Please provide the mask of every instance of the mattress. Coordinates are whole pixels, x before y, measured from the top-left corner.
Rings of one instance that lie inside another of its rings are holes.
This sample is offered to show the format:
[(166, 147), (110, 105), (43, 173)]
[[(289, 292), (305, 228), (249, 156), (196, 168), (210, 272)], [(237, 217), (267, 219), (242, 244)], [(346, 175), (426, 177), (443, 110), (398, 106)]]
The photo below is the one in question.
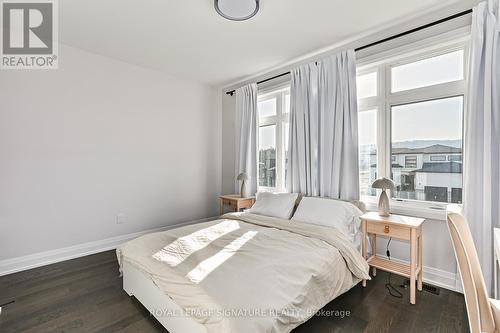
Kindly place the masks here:
[(205, 326), (208, 332), (288, 332), (307, 320), (331, 300), (348, 290), (362, 279), (369, 279), (368, 265), (354, 246), (339, 232), (334, 229), (305, 223), (300, 223), (247, 213), (231, 213), (212, 221), (142, 236), (119, 247), (117, 253), (120, 264), (126, 261), (142, 271), (195, 321)]

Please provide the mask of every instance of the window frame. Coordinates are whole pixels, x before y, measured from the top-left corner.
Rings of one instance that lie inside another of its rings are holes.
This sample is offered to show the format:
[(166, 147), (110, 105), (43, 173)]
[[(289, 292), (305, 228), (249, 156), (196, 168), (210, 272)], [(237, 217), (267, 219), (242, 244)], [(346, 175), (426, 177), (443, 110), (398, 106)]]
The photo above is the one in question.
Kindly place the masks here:
[[(376, 55), (366, 57), (357, 61), (357, 76), (377, 71), (377, 96), (358, 99), (358, 112), (377, 108), (377, 177), (391, 177), (392, 157), (391, 143), (392, 137), (391, 107), (400, 105), (459, 96), (463, 96), (463, 113), (467, 105), (467, 92), (470, 34), (466, 31), (459, 31), (451, 35), (436, 36), (420, 42), (410, 44)], [(401, 91), (391, 92), (392, 85), (391, 80), (391, 68), (397, 66), (452, 52), (458, 50), (464, 50), (463, 80), (449, 82), (423, 87)], [(447, 203), (391, 198), (391, 209), (396, 213), (407, 214), (431, 218), (445, 219), (445, 208)], [(361, 200), (365, 202), (369, 209), (376, 209), (379, 192), (377, 189), (377, 196), (362, 196)]]
[[(287, 94), (290, 95), (290, 82), (279, 84), (263, 89), (259, 89), (258, 93), (257, 104), (262, 101), (269, 99), (276, 98), (276, 115), (263, 117), (260, 117), (257, 109), (258, 128), (265, 126), (275, 125), (276, 130), (275, 134), (276, 154), (276, 187), (260, 186), (259, 182), (260, 177), (258, 173), (258, 182), (257, 186), (259, 192), (280, 192), (285, 191), (286, 184), (285, 181), (285, 141), (284, 143), (285, 135), (284, 130), (285, 124), (289, 122), (289, 113), (284, 112), (286, 103), (285, 100)], [(259, 172), (259, 152), (257, 151), (257, 172)], [(257, 146), (257, 150), (259, 149), (259, 143)]]

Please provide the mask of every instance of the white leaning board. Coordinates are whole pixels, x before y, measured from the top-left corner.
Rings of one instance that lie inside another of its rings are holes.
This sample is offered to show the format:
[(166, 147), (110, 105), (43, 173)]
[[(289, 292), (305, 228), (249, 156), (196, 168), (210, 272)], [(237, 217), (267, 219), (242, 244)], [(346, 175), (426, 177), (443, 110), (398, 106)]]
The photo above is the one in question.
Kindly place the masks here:
[(494, 285), (494, 298), (498, 300), (498, 281), (500, 261), (500, 229), (498, 228), (493, 228), (494, 232), (494, 281), (493, 279)]
[[(186, 315), (182, 308), (178, 305), (169, 297), (161, 291), (147, 275), (128, 262), (124, 260), (122, 269), (123, 273), (123, 289), (131, 296), (135, 296), (154, 316), (170, 333), (208, 333), (205, 327)], [(170, 313), (185, 314), (180, 316), (172, 316), (162, 315), (158, 316), (158, 310)]]

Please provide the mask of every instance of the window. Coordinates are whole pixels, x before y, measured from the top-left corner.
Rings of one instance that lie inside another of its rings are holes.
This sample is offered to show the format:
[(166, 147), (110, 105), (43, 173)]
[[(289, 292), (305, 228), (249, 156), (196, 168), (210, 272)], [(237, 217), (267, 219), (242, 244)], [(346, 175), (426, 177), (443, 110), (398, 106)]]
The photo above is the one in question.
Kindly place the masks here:
[(405, 168), (409, 168), (414, 169), (417, 167), (417, 156), (405, 156)]
[(448, 42), (446, 46), (432, 45), (424, 51), (408, 46), (396, 56), (387, 59), (370, 57), (372, 64), (359, 62), (357, 80), (359, 116), (360, 192), (366, 201), (377, 193), (370, 186), (375, 178), (384, 176), (393, 179), (397, 188), (391, 192), (392, 198), (399, 201), (398, 205), (409, 205), (409, 207), (429, 207), (438, 203), (462, 203), (462, 121), (465, 95), (467, 83), (464, 69), (468, 52), (466, 39)]
[(269, 187), (273, 188), (276, 187), (276, 125), (268, 125), (264, 126), (259, 126), (259, 186)]
[(367, 110), (359, 113), (358, 121), (359, 141), (359, 157), (360, 179), (360, 191), (361, 195), (375, 195), (376, 191), (370, 186), (376, 178), (377, 162), (377, 112), (376, 108), (371, 110)]
[(430, 157), (430, 161), (446, 161), (446, 156), (444, 155), (431, 155)]
[[(432, 153), (444, 153), (452, 151), (461, 151), (462, 143), (462, 122), (463, 96), (440, 99), (399, 105), (391, 108), (392, 126), (391, 148), (393, 152), (398, 151), (405, 156), (405, 169), (400, 171), (399, 177), (394, 177), (394, 168), (392, 168), (393, 179), (396, 183), (397, 189), (393, 195), (397, 198), (430, 201), (451, 202), (451, 192), (453, 187), (461, 186), (461, 169), (446, 160), (446, 155), (433, 156)], [(450, 194), (450, 200), (441, 192), (443, 188)], [(402, 183), (403, 179), (407, 180), (406, 184)], [(416, 155), (406, 155), (411, 153)], [(436, 161), (445, 161), (440, 163)], [(407, 186), (408, 182), (411, 186)]]
[(271, 97), (271, 98), (263, 100), (259, 102), (258, 103), (258, 109), (259, 117), (264, 117), (275, 116), (277, 113), (277, 98), (275, 97)]
[(448, 82), (463, 80), (464, 76), (464, 49), (432, 57), (428, 57), (418, 61), (413, 61), (403, 65), (395, 66), (391, 68), (391, 91), (395, 92), (435, 85)]
[(362, 98), (373, 97), (377, 95), (377, 71), (369, 73), (360, 75), (357, 78), (357, 94), (358, 98)]
[(285, 189), (286, 164), (288, 153), (288, 119), (290, 103), (290, 95), (289, 86), (268, 90), (263, 92), (259, 92), (257, 109), (259, 117), (258, 170), (258, 185), (260, 191), (281, 191)]

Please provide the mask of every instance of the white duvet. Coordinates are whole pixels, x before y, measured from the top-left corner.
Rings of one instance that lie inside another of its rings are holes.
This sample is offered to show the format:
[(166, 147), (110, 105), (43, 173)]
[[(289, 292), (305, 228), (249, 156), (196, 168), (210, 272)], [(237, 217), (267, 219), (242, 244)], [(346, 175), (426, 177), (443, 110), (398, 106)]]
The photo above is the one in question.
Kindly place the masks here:
[(349, 289), (362, 279), (369, 279), (367, 263), (351, 243), (339, 232), (332, 228), (246, 213), (229, 213), (216, 220), (143, 236), (118, 247), (117, 252), (120, 265), (126, 260), (148, 274), (157, 286), (177, 304), (189, 313), (193, 319), (205, 326), (210, 333), (245, 332), (289, 332), (312, 316), (331, 300)]

